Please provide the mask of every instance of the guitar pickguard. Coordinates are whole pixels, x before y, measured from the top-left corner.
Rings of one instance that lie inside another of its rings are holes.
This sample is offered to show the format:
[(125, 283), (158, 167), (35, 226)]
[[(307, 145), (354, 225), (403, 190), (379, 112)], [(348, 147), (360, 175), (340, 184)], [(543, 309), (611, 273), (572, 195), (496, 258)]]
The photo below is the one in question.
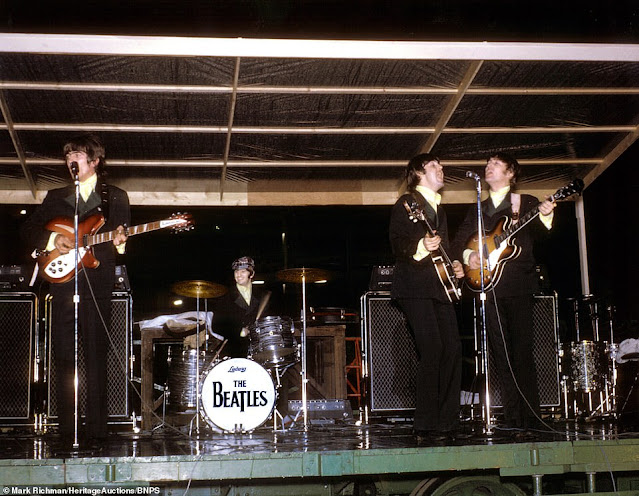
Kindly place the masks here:
[[(72, 272), (75, 270), (75, 256), (76, 250), (73, 249), (66, 254), (57, 256), (43, 267), (43, 271), (50, 280), (55, 281), (62, 280)], [(78, 251), (78, 260), (81, 260), (89, 250), (87, 247), (81, 247)]]

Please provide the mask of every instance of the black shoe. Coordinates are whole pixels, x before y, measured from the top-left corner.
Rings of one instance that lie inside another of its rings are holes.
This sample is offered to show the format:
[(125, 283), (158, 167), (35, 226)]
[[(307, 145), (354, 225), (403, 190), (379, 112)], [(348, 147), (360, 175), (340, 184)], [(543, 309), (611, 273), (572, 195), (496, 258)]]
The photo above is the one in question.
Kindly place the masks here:
[(416, 439), (418, 444), (423, 445), (442, 445), (449, 440), (449, 436), (445, 433), (442, 433), (434, 431), (417, 430), (413, 430), (413, 434)]
[(520, 430), (512, 433), (511, 438), (516, 442), (531, 442), (537, 440), (537, 435), (533, 431), (527, 430)]

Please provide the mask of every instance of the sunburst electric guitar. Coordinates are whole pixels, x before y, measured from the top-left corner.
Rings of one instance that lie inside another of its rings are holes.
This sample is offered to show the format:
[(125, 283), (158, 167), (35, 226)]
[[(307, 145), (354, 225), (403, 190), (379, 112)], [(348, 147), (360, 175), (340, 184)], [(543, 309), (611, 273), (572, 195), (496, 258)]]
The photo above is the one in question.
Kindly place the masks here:
[[(452, 303), (461, 300), (461, 289), (459, 284), (459, 280), (455, 277), (452, 262), (442, 246), (439, 249), (432, 252), (430, 255), (438, 276), (448, 298)], [(405, 200), (403, 204), (407, 212), (410, 219), (414, 222), (420, 222), (424, 225), (431, 236), (436, 235), (423, 211), (415, 201), (410, 204)]]
[[(502, 217), (491, 231), (485, 234), (483, 251), (484, 265), (484, 289), (488, 290), (497, 285), (506, 262), (517, 257), (522, 249), (516, 245), (514, 235), (536, 218), (540, 214), (538, 205), (519, 218), (518, 223), (506, 216)], [(559, 189), (548, 200), (554, 202), (582, 192), (584, 183), (581, 179), (575, 179), (569, 184)], [(474, 291), (482, 291), (480, 268), (472, 269), (464, 263), (465, 279), (470, 289)], [(476, 232), (466, 243), (466, 249), (478, 252), (479, 248), (478, 236)]]
[[(98, 244), (112, 241), (117, 233), (116, 230), (95, 234), (105, 223), (104, 216), (97, 214), (87, 218), (78, 225), (78, 268), (96, 268), (100, 262), (93, 256), (92, 247)], [(71, 250), (65, 254), (61, 254), (57, 248), (51, 251), (39, 251), (35, 253), (40, 275), (46, 280), (52, 283), (63, 283), (72, 279), (75, 274), (76, 262), (75, 249)], [(126, 228), (126, 234), (130, 236), (165, 228), (171, 228), (176, 231), (192, 229), (192, 220), (190, 214), (183, 214), (177, 213), (167, 219)], [(48, 222), (46, 226), (47, 230), (63, 234), (71, 239), (75, 238), (74, 224), (72, 219), (58, 217)]]

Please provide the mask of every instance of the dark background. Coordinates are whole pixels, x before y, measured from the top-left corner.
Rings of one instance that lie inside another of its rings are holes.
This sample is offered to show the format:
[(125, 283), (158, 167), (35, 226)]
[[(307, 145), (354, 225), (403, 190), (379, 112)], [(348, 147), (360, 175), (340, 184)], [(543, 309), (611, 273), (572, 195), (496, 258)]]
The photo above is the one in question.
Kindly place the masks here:
[(58, 0), (1, 0), (0, 5), (0, 29), (9, 32), (100, 34), (176, 35), (189, 36), (316, 38), (475, 41), (551, 41), (636, 42), (639, 31), (639, 11), (635, 0), (604, 1), (582, 0), (515, 2), (508, 0), (406, 0), (402, 1), (354, 0), (347, 2), (339, 0), (195, 0), (187, 1), (165, 0)]

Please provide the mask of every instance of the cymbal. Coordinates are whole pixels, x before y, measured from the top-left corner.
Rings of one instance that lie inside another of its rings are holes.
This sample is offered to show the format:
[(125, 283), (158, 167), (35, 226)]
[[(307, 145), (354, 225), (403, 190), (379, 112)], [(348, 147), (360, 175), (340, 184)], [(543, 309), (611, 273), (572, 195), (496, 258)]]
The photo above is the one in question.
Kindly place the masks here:
[(179, 295), (187, 297), (204, 298), (214, 298), (222, 296), (227, 293), (227, 288), (223, 285), (202, 280), (193, 280), (189, 281), (183, 281), (175, 283), (171, 288), (173, 292)]
[(303, 283), (301, 282), (311, 283), (320, 281), (329, 280), (332, 278), (332, 274), (328, 271), (322, 269), (306, 268), (292, 268), (290, 269), (286, 269), (280, 270), (277, 274), (279, 280), (284, 282), (297, 283)]

